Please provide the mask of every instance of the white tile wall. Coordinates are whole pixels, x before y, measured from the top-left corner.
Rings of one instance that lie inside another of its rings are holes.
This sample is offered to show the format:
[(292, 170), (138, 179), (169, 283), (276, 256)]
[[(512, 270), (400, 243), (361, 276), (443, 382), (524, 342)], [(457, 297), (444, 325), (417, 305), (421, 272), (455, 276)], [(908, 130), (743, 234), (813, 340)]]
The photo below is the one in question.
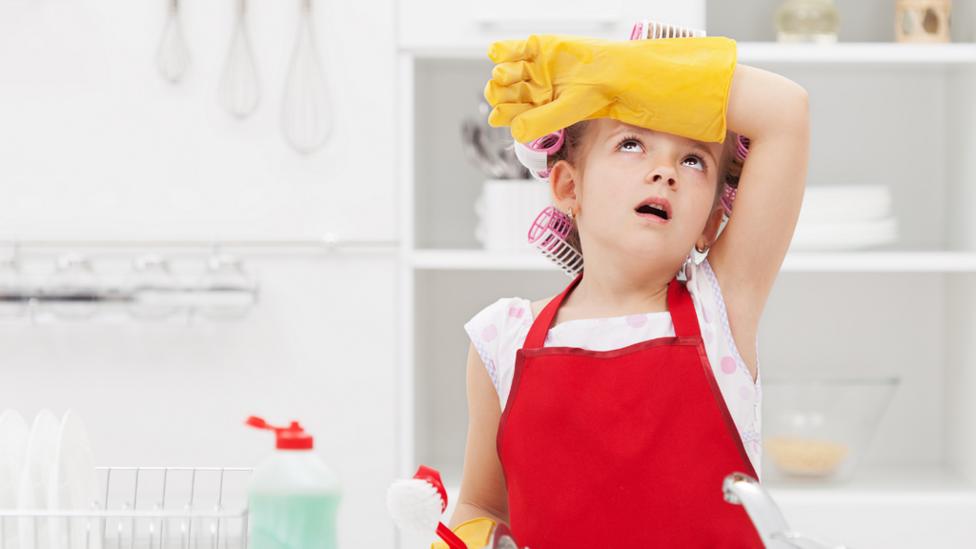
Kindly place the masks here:
[(68, 407), (78, 412), (88, 425), (98, 465), (256, 466), (273, 447), (273, 435), (246, 427), (243, 422), (251, 413), (279, 423), (298, 418), (316, 438), (316, 450), (338, 474), (345, 490), (340, 515), (340, 539), (344, 548), (392, 547), (393, 531), (385, 509), (385, 490), (395, 475), (394, 397), (396, 269), (392, 257), (377, 256), (348, 258), (300, 257), (251, 258), (248, 264), (261, 283), (260, 303), (246, 320), (230, 322), (205, 321), (152, 323), (119, 321), (117, 315), (89, 322), (50, 322), (39, 324), (8, 320), (0, 324), (0, 408), (16, 408), (28, 419), (44, 406), (61, 415)]

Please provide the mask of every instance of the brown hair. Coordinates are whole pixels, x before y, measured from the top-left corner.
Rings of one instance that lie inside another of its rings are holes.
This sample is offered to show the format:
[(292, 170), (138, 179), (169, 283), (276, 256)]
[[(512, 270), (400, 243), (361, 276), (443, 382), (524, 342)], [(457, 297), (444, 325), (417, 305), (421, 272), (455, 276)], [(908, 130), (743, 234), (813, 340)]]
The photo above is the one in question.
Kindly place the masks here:
[[(566, 160), (582, 173), (585, 169), (586, 144), (584, 139), (591, 120), (584, 120), (565, 128), (564, 143), (560, 149), (549, 156), (547, 166), (551, 169), (559, 160)], [(737, 186), (742, 164), (736, 157), (735, 151), (737, 135), (731, 131), (727, 131), (718, 168), (719, 175), (715, 193), (713, 199), (712, 208), (718, 205), (726, 185)], [(574, 220), (572, 229), (567, 238), (567, 242), (583, 254), (578, 228)]]

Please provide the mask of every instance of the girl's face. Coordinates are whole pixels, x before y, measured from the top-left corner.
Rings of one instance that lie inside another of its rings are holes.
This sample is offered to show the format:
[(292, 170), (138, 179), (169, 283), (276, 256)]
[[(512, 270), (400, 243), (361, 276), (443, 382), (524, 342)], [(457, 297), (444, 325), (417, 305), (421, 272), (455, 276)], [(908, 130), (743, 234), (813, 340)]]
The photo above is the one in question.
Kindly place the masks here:
[[(721, 206), (714, 201), (720, 161), (724, 145), (720, 143), (707, 143), (635, 126), (606, 118), (592, 120), (586, 130), (582, 155), (582, 171), (571, 169), (564, 171), (563, 180), (570, 171), (573, 178), (581, 178), (574, 187), (575, 201), (561, 204), (564, 210), (570, 206), (576, 211), (582, 247), (587, 258), (596, 250), (605, 250), (613, 255), (646, 254), (646, 257), (669, 258), (681, 261), (703, 235), (710, 218), (720, 221)], [(668, 219), (639, 213), (636, 208), (649, 199), (667, 200)]]

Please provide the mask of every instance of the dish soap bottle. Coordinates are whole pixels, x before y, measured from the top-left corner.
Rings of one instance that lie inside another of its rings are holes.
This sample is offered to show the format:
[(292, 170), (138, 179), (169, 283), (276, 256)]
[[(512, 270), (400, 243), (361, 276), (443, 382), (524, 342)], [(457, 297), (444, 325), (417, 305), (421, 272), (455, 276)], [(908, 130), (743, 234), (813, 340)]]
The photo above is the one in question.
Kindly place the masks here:
[(341, 493), (336, 475), (313, 451), (313, 437), (304, 431), (298, 422), (294, 421), (287, 427), (275, 427), (267, 424), (263, 419), (251, 416), (246, 423), (252, 427), (274, 431), (276, 435), (276, 451), (254, 471), (248, 488), (249, 514), (251, 533), (250, 548), (255, 549), (335, 549), (337, 545), (336, 517)]

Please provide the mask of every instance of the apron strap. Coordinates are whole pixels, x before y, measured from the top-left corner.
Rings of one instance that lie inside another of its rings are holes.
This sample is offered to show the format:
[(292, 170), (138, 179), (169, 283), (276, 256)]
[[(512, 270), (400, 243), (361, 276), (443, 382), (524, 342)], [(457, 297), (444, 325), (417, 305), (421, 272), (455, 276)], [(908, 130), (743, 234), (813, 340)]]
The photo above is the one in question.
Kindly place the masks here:
[(693, 301), (685, 283), (680, 282), (677, 278), (673, 278), (669, 284), (668, 295), (668, 307), (670, 311), (676, 337), (688, 337), (692, 336), (696, 337), (700, 336), (700, 329)]
[(546, 335), (554, 319), (558, 309), (561, 305), (570, 291), (576, 287), (582, 278), (583, 272), (581, 271), (571, 283), (565, 288), (563, 292), (551, 300), (540, 313), (533, 323), (522, 348), (529, 349), (543, 348)]
[[(685, 285), (675, 277), (670, 281), (667, 298), (676, 337), (701, 336), (697, 317), (691, 297)], [(545, 338), (558, 310), (570, 292), (578, 285), (582, 278), (584, 272), (580, 272), (572, 282), (557, 296), (546, 305), (534, 321), (523, 345), (523, 349), (535, 349), (544, 347)]]

